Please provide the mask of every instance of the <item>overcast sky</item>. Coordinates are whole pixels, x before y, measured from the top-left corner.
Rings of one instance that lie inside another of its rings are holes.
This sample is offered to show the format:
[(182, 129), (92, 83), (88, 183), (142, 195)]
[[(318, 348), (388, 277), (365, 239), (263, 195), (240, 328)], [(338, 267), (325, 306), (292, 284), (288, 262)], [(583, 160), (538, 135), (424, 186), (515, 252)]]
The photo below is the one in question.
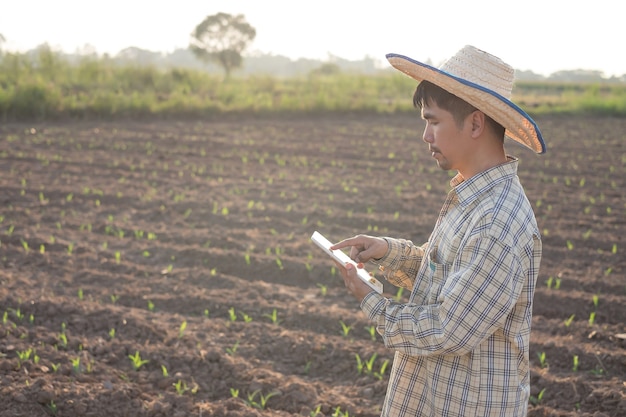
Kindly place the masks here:
[(242, 14), (257, 31), (257, 36), (249, 50), (284, 55), (294, 59), (302, 57), (324, 59), (330, 54), (352, 60), (369, 56), (384, 63), (385, 54), (391, 52), (403, 54), (422, 61), (429, 60), (438, 65), (466, 44), (470, 44), (498, 56), (515, 68), (547, 75), (562, 69), (582, 69), (603, 71), (607, 76), (626, 74), (626, 59), (623, 55), (624, 15), (619, 2), (604, 0), (589, 2), (538, 0), (515, 1), (479, 0), (410, 1), (320, 0), (313, 2), (264, 0), (184, 0), (172, 1), (114, 0), (95, 2), (71, 0), (0, 0), (0, 32), (6, 40), (4, 50), (25, 51), (46, 42), (55, 49), (71, 53), (90, 44), (99, 53), (115, 54), (128, 46), (165, 52), (187, 47), (190, 33), (206, 16), (218, 13)]

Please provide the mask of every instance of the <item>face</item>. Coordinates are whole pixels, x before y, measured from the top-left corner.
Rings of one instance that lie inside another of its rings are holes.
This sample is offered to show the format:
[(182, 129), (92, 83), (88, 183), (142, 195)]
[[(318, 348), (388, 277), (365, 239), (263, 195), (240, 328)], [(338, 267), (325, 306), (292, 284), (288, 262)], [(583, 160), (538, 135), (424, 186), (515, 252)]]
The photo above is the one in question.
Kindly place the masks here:
[(448, 111), (440, 108), (434, 103), (429, 103), (422, 107), (421, 113), (422, 117), (426, 122), (426, 126), (423, 135), (423, 139), (429, 146), (433, 158), (435, 158), (439, 167), (444, 170), (461, 170), (463, 166), (463, 162), (466, 158), (468, 149), (466, 149), (468, 131), (466, 122), (461, 126), (457, 123), (452, 114)]

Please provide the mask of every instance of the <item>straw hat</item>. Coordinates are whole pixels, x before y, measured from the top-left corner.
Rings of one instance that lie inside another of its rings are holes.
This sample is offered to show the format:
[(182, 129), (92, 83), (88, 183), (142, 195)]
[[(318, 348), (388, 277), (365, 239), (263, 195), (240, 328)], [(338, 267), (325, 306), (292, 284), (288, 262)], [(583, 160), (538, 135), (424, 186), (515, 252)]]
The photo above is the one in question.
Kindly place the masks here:
[(541, 134), (536, 124), (529, 115), (510, 100), (514, 81), (514, 69), (495, 56), (471, 46), (465, 46), (438, 69), (405, 56), (393, 53), (385, 55), (392, 66), (414, 79), (420, 81), (426, 80), (444, 89), (469, 103), (492, 118), (506, 129), (505, 135), (511, 139), (527, 147), (540, 154), (545, 152), (546, 148)]

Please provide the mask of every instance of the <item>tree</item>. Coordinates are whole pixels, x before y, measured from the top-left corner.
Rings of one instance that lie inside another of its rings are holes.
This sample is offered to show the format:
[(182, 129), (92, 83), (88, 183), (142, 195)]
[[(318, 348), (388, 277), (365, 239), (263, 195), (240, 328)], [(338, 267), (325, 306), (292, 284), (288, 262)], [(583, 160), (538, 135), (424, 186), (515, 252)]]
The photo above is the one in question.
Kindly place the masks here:
[(256, 35), (256, 31), (245, 19), (243, 15), (232, 15), (224, 13), (219, 13), (215, 15), (207, 16), (195, 29), (191, 34), (190, 46), (189, 47), (196, 57), (205, 62), (213, 61), (224, 69), (226, 78), (228, 78), (232, 70), (241, 67), (243, 62), (242, 53), (246, 48), (254, 39)]

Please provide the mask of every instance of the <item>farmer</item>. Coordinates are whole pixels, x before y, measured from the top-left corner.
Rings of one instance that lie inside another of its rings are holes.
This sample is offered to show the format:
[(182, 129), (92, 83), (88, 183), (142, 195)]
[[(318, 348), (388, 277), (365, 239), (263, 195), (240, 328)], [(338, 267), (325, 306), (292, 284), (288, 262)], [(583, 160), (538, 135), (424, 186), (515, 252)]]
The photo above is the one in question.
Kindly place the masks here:
[(375, 292), (358, 278), (354, 267), (348, 264), (340, 268), (347, 288), (360, 302), (361, 309), (376, 326), (387, 348), (396, 351), (381, 416), (508, 416), (526, 416), (529, 397), (529, 343), (533, 297), (542, 251), (540, 236), (533, 211), (517, 176), (518, 159), (506, 154), (503, 143), (505, 136), (539, 153), (545, 152), (545, 145), (535, 122), (510, 100), (515, 70), (495, 56), (467, 45), (438, 69), (401, 55), (391, 54), (386, 56), (392, 66), (419, 82), (412, 101), (425, 121), (423, 140), (441, 169), (458, 171), (450, 182), (451, 188), (428, 241), (420, 247), (405, 239), (359, 235), (334, 244), (333, 249), (350, 248), (350, 257), (358, 263), (374, 261), (391, 284), (412, 290), (408, 303), (400, 303)]

